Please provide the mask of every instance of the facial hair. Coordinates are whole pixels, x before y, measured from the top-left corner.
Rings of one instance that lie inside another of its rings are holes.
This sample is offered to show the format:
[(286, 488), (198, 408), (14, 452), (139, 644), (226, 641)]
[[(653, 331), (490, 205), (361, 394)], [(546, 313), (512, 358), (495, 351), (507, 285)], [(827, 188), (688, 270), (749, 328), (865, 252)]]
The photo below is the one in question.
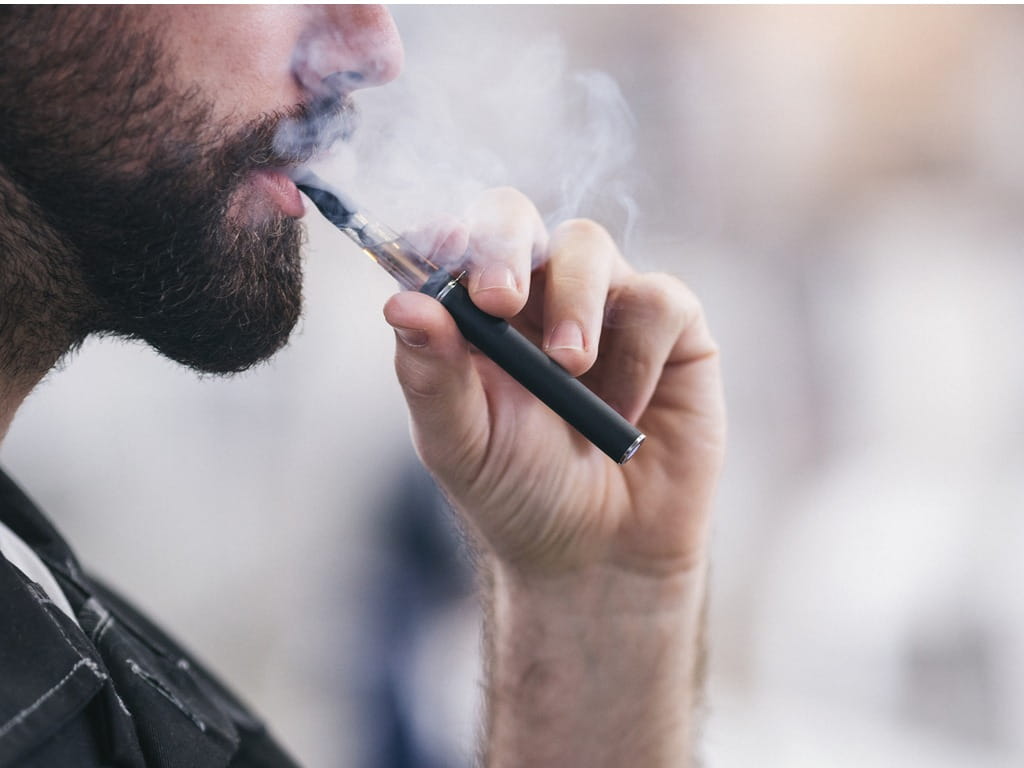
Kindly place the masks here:
[[(143, 340), (172, 359), (205, 373), (237, 373), (267, 358), (285, 344), (301, 312), (301, 227), (282, 213), (252, 217), (246, 215), (246, 183), (257, 168), (284, 165), (295, 159), (274, 154), (273, 137), (277, 123), (296, 114), (261, 115), (244, 126), (231, 128), (214, 122), (210, 103), (195, 89), (182, 89), (169, 81), (173, 69), (156, 32), (140, 28), (128, 10), (84, 9), (21, 11), (0, 21), (0, 30), (10, 42), (0, 61), (0, 169), (26, 197), (65, 246), (60, 254), (47, 253), (35, 269), (32, 254), (22, 254), (16, 271), (48, 283), (45, 294), (75, 306), (74, 328), (52, 329), (78, 340), (91, 333)], [(20, 255), (7, 253), (2, 258), (17, 260)]]

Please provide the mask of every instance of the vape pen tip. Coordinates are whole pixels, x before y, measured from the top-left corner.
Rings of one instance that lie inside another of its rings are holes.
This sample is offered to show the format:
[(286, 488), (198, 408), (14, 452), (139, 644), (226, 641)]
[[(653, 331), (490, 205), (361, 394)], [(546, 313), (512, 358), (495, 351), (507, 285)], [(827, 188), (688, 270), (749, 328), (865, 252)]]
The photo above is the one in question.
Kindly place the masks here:
[(293, 182), (298, 186), (304, 186), (322, 189), (326, 189), (327, 185), (311, 170), (305, 166), (296, 166), (288, 170), (288, 175)]
[(331, 185), (323, 180), (315, 173), (304, 166), (299, 166), (289, 171), (289, 176), (296, 185), (332, 223), (341, 228), (348, 228), (351, 224), (351, 220), (356, 212), (355, 206)]

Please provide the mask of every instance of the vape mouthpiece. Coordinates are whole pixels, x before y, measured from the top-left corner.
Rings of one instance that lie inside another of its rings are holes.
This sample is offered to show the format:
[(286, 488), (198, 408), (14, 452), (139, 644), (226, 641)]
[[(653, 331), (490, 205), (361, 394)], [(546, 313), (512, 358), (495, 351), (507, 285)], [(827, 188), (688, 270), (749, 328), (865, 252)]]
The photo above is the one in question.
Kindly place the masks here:
[(355, 207), (347, 201), (343, 195), (309, 169), (304, 167), (299, 167), (292, 170), (289, 175), (292, 180), (301, 191), (306, 194), (318, 209), (332, 224), (341, 229), (346, 229), (352, 226), (352, 218), (355, 213)]
[(502, 319), (486, 314), (473, 304), (461, 279), (464, 273), (454, 274), (432, 263), (396, 233), (362, 214), (340, 193), (307, 169), (298, 169), (291, 177), (326, 218), (354, 241), (405, 288), (426, 293), (441, 302), (451, 314), (464, 337), (616, 462), (623, 463), (630, 459), (646, 438), (641, 432)]

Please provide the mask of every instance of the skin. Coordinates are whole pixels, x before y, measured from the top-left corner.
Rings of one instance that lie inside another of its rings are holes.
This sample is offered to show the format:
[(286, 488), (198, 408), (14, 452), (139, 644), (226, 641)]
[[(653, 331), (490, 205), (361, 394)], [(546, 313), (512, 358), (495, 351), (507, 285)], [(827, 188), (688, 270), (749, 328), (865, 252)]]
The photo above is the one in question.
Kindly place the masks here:
[[(633, 420), (650, 438), (631, 461), (622, 467), (608, 460), (484, 357), (472, 353), (441, 306), (421, 294), (398, 294), (385, 306), (385, 317), (397, 329), (396, 369), (410, 407), (415, 445), (478, 541), (488, 600), (487, 653), (487, 735), (483, 742), (483, 763), (490, 766), (626, 765), (679, 766), (690, 760), (703, 665), (701, 633), (711, 502), (724, 451), (724, 413), (717, 352), (698, 301), (680, 282), (666, 275), (638, 274), (624, 261), (606, 232), (591, 221), (569, 221), (547, 236), (530, 201), (512, 190), (499, 190), (489, 195), (468, 227), (468, 239), (492, 244), (470, 282), (472, 298), (484, 310), (512, 319), (525, 333), (545, 342), (549, 354)], [(583, 344), (566, 346), (557, 329), (566, 322), (579, 325)], [(531, 256), (539, 250), (549, 259), (544, 270), (530, 274)], [(493, 239), (494, 230), (515, 233), (512, 238)]]
[[(483, 310), (509, 319), (646, 433), (649, 440), (625, 467), (612, 463), (485, 358), (470, 351), (443, 307), (423, 294), (402, 293), (389, 300), (383, 314), (396, 332), (396, 371), (407, 400), (416, 450), (446, 492), (477, 546), (486, 602), (486, 720), (480, 762), (489, 766), (681, 766), (690, 761), (701, 672), (701, 633), (712, 497), (723, 457), (725, 422), (717, 350), (695, 295), (672, 276), (636, 273), (600, 225), (576, 219), (547, 232), (531, 202), (512, 189), (488, 193), (461, 223), (444, 225), (434, 241), (440, 256), (460, 254), (470, 245), (477, 256), (469, 275), (470, 296)], [(160, 31), (168, 48), (167, 75), (181, 90), (196, 89), (208, 98), (210, 121), (240, 130), (261, 115), (288, 112), (317, 98), (324, 76), (341, 71), (346, 91), (386, 83), (402, 68), (401, 46), (391, 18), (380, 7), (157, 7), (131, 9), (131, 23)], [(76, 280), (69, 256), (64, 294), (81, 312), (41, 317), (22, 287), (33, 275), (0, 283), (0, 301), (15, 307), (0, 324), (0, 433), (5, 430), (22, 399), (63, 353), (94, 328), (84, 321), (93, 300), (86, 281)], [(223, 215), (241, 228), (290, 215), (289, 197), (255, 172), (231, 193)], [(0, 255), (30, 274), (38, 262), (24, 255), (60, 252), (61, 231), (37, 225), (33, 243), (0, 239)], [(38, 212), (0, 167), (0, 225), (38, 220)], [(53, 329), (45, 345), (31, 327)], [(311, 49), (315, 55), (297, 61), (296, 48)]]

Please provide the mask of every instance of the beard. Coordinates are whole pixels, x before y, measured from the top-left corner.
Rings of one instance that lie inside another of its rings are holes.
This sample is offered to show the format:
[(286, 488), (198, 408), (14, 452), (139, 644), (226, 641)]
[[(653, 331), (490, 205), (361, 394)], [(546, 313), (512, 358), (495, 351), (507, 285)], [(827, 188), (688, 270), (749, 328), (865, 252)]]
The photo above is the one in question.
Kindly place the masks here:
[(24, 17), (0, 26), (11, 46), (0, 57), (0, 168), (39, 212), (66, 247), (40, 260), (50, 267), (36, 269), (29, 263), (15, 264), (17, 271), (43, 283), (49, 300), (88, 309), (76, 312), (73, 329), (60, 329), (77, 341), (92, 333), (143, 340), (165, 356), (207, 374), (243, 371), (284, 347), (301, 313), (301, 226), (281, 212), (256, 214), (249, 182), (257, 169), (285, 166), (302, 158), (283, 157), (274, 151), (273, 138), (279, 121), (301, 117), (301, 108), (287, 114), (261, 115), (239, 128), (215, 123), (211, 104), (194, 89), (175, 88), (167, 74), (175, 69), (162, 51), (158, 33), (141, 29), (128, 9), (23, 10)]

